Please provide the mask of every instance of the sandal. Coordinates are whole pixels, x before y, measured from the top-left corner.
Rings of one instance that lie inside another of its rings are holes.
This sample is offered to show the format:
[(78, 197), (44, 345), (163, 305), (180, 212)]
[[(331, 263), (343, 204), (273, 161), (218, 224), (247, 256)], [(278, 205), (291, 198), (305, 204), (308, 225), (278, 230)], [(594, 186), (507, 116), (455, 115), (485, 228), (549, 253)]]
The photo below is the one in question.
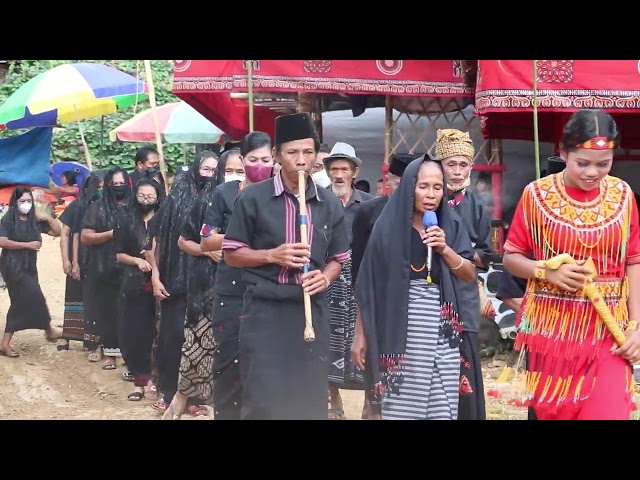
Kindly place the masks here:
[(125, 381), (129, 382), (133, 382), (134, 380), (134, 375), (133, 375), (128, 371), (126, 371), (122, 373), (122, 379)]
[(188, 413), (192, 416), (196, 417), (199, 416), (207, 416), (209, 413), (208, 409), (205, 406), (201, 405), (192, 405), (187, 408)]
[(153, 400), (157, 400), (161, 397), (157, 389), (157, 386), (150, 381), (149, 381), (146, 388), (146, 392), (148, 392), (149, 393), (145, 396), (148, 398)]
[(328, 412), (328, 419), (333, 420), (346, 420), (345, 412), (344, 411), (343, 407), (331, 407)]
[(6, 348), (8, 349), (0, 349), (0, 354), (1, 356), (5, 356), (11, 358), (15, 358), (19, 357), (19, 353), (17, 351), (10, 347)]
[(155, 410), (162, 413), (166, 412), (169, 406), (165, 402), (161, 400), (152, 404), (151, 407)]
[(103, 353), (100, 347), (98, 349), (89, 353), (87, 357), (90, 362), (97, 362), (101, 361), (103, 357)]
[(103, 364), (102, 367), (103, 370), (113, 370), (117, 369), (117, 365), (116, 365), (115, 361), (106, 360)]
[(126, 398), (130, 401), (136, 401), (134, 402), (140, 401), (145, 398), (145, 396), (144, 392), (136, 391), (130, 393)]
[(68, 351), (69, 349), (69, 341), (65, 339), (59, 339), (56, 347), (58, 351)]

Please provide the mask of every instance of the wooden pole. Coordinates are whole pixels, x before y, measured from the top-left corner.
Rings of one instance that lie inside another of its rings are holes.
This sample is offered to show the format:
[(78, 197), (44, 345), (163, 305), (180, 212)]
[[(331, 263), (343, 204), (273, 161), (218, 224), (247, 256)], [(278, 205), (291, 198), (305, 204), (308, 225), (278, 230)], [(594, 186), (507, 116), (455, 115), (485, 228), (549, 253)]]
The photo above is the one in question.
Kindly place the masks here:
[(534, 145), (535, 167), (536, 179), (540, 179), (541, 175), (540, 163), (539, 142), (538, 117), (538, 65), (537, 60), (534, 60), (533, 67), (533, 120)]
[(253, 80), (253, 60), (247, 60), (248, 84), (249, 109), (249, 131), (253, 133), (254, 127), (254, 103)]
[(157, 114), (156, 105), (155, 93), (152, 75), (150, 60), (144, 60), (149, 99), (154, 126), (157, 148), (159, 156), (160, 169), (164, 180), (166, 193), (168, 193), (169, 189), (167, 177), (167, 171), (163, 151), (162, 139), (160, 131), (160, 126), (159, 119)]

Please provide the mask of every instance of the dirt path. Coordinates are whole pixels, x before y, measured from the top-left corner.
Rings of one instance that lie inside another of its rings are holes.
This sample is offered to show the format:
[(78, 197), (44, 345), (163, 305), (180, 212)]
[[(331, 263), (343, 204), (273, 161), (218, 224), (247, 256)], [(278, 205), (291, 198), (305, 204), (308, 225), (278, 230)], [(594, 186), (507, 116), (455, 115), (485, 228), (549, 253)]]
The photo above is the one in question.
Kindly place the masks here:
[[(26, 331), (15, 334), (13, 346), (21, 352), (21, 356), (15, 359), (0, 357), (0, 419), (158, 419), (159, 415), (150, 406), (153, 401), (147, 400), (137, 403), (130, 402), (125, 398), (132, 388), (132, 384), (121, 379), (122, 367), (112, 371), (101, 370), (100, 363), (89, 363), (79, 342), (72, 342), (70, 351), (57, 352), (55, 344), (46, 342), (43, 333), (38, 331)], [(62, 271), (59, 250), (59, 240), (45, 236), (38, 263), (40, 280), (52, 314), (54, 325), (61, 328), (63, 311), (65, 277)], [(524, 410), (505, 406), (503, 402), (488, 399), (488, 414), (490, 418), (519, 419), (527, 417)], [(360, 419), (363, 401), (363, 391), (342, 391), (347, 419)], [(3, 289), (0, 293), (0, 328), (4, 329), (5, 316), (9, 304), (7, 292)], [(487, 366), (486, 376), (495, 378), (499, 374), (502, 364), (493, 367)], [(492, 385), (491, 379), (487, 378), (488, 388)]]

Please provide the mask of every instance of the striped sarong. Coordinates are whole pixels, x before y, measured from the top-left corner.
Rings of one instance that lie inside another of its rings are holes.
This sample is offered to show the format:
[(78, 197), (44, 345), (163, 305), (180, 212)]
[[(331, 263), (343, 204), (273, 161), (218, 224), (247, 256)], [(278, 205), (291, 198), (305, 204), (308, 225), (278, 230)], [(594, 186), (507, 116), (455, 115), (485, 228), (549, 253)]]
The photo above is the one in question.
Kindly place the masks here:
[(423, 280), (411, 280), (409, 296), (407, 341), (403, 371), (403, 377), (398, 394), (387, 392), (383, 399), (382, 418), (386, 420), (456, 420), (458, 413), (460, 366), (460, 355), (459, 348), (451, 348), (448, 341), (440, 333), (441, 316), (440, 293), (437, 285), (427, 283)]

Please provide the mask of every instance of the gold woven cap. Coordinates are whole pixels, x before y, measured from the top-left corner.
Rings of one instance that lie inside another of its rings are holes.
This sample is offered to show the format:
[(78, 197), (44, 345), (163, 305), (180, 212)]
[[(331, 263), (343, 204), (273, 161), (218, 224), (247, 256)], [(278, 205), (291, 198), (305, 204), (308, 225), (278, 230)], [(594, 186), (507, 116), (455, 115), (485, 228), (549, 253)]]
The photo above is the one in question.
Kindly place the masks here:
[(463, 132), (456, 129), (439, 129), (437, 132), (437, 137), (435, 150), (437, 158), (441, 161), (454, 156), (464, 156), (469, 158), (469, 160), (473, 162), (475, 154), (473, 143), (468, 132)]

